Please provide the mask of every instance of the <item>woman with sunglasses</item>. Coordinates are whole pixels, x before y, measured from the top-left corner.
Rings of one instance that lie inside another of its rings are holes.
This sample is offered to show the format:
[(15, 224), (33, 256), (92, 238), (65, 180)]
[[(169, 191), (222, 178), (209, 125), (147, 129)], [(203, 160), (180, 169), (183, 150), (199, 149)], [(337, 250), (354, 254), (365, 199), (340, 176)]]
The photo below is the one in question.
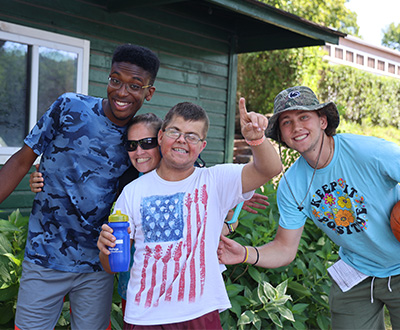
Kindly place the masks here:
[[(139, 175), (144, 174), (153, 170), (157, 167), (161, 159), (161, 155), (158, 146), (157, 134), (162, 125), (162, 121), (159, 117), (152, 113), (146, 113), (135, 116), (131, 119), (128, 125), (125, 146), (132, 164), (135, 169), (139, 172)], [(269, 204), (266, 196), (255, 193), (252, 199), (245, 202), (242, 209), (253, 214), (258, 212), (249, 207), (254, 207), (260, 209), (265, 209)], [(118, 286), (118, 292), (121, 297), (123, 315), (125, 310), (127, 285), (129, 281), (130, 271), (119, 273)], [(41, 191), (44, 184), (41, 172), (32, 172), (29, 183), (32, 191), (36, 193)], [(132, 169), (125, 172), (125, 174), (121, 177), (119, 185), (119, 194), (125, 185), (138, 177), (137, 173)], [(222, 235), (227, 235), (233, 232), (238, 225), (238, 221), (232, 221), (233, 209), (227, 214), (227, 226), (223, 228)], [(131, 267), (133, 263), (134, 244), (132, 244), (131, 255), (132, 256), (130, 266)]]

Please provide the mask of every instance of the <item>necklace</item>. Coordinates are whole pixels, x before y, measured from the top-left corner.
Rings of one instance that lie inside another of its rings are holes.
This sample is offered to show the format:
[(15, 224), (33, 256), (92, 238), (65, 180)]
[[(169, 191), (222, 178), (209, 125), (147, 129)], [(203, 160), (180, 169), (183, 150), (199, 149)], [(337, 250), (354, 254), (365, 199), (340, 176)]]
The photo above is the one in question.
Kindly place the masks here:
[(332, 154), (332, 149), (333, 151), (332, 144), (330, 141), (329, 137), (328, 136), (328, 141), (330, 149), (330, 151), (327, 159), (323, 166), (319, 168), (324, 168), (328, 163)]
[[(283, 171), (283, 176), (286, 182), (290, 192), (295, 201), (298, 206), (298, 210), (301, 212), (304, 208), (302, 205), (306, 198), (311, 188), (312, 183), (317, 169), (320, 158), (321, 155), (324, 142), (324, 138), (325, 134), (323, 134), (323, 137), (316, 164), (314, 168), (313, 174), (311, 180), (304, 198), (299, 205), (293, 193), (287, 180), (285, 175), (285, 171)], [(279, 152), (282, 165), (283, 164), (282, 160), (281, 151), (281, 146), (279, 142)], [(332, 149), (331, 147), (329, 158), (328, 156), (328, 160), (329, 160), (331, 153)], [(323, 165), (325, 166), (327, 162)]]

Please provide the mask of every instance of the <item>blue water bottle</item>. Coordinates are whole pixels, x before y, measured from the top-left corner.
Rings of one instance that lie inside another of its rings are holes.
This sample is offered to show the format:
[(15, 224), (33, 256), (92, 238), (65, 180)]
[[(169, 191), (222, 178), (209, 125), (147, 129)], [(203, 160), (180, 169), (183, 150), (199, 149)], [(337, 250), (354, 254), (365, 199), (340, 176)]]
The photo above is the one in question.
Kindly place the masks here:
[(108, 225), (113, 229), (113, 234), (116, 238), (115, 245), (114, 247), (108, 247), (109, 251), (110, 251), (109, 260), (110, 267), (112, 272), (123, 272), (128, 271), (130, 262), (130, 236), (127, 230), (129, 226), (129, 221), (128, 215), (122, 214), (120, 210), (116, 210), (116, 213), (109, 216), (109, 221)]

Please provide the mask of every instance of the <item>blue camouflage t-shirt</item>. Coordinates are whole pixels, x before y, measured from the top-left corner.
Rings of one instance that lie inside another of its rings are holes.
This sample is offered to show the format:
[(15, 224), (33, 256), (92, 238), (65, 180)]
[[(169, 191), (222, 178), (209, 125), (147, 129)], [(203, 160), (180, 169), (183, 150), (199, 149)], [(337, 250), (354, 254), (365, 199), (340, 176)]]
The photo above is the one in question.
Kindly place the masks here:
[(25, 253), (25, 260), (45, 267), (63, 271), (84, 273), (102, 270), (98, 256), (99, 252), (96, 244), (102, 224), (106, 222), (117, 190), (118, 179), (129, 166), (129, 158), (123, 146), (124, 135), (126, 127), (117, 126), (106, 117), (102, 107), (102, 99), (73, 93), (65, 93), (54, 102), (25, 139), (25, 144), (42, 157), (39, 171), (43, 173), (44, 183), (43, 191), (36, 194), (29, 222), (29, 230)]

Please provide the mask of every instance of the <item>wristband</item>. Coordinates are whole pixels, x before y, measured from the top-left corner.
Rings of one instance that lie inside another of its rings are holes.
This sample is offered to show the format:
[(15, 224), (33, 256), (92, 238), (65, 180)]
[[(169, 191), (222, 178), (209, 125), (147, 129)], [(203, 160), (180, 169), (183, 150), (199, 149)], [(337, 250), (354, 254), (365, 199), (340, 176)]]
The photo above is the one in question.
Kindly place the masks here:
[(259, 259), (259, 252), (257, 248), (258, 247), (254, 247), (254, 248), (256, 251), (257, 255), (256, 260), (252, 265), (254, 266), (258, 263)]
[(238, 217), (243, 206), (244, 202), (240, 202), (242, 203), (239, 203), (236, 207), (233, 215), (231, 220), (227, 221), (225, 222), (229, 224), (235, 223), (238, 219)]
[(247, 247), (245, 246), (244, 245), (245, 251), (245, 256), (243, 261), (242, 262), (242, 263), (246, 263), (246, 262), (248, 258), (249, 252)]
[(229, 232), (229, 234), (232, 234), (234, 231), (234, 229), (231, 223), (227, 222), (224, 223), (227, 225)]
[(262, 138), (261, 138), (257, 140), (249, 140), (245, 139), (246, 143), (251, 146), (256, 146), (260, 145), (264, 142), (265, 138), (265, 135), (263, 135)]

